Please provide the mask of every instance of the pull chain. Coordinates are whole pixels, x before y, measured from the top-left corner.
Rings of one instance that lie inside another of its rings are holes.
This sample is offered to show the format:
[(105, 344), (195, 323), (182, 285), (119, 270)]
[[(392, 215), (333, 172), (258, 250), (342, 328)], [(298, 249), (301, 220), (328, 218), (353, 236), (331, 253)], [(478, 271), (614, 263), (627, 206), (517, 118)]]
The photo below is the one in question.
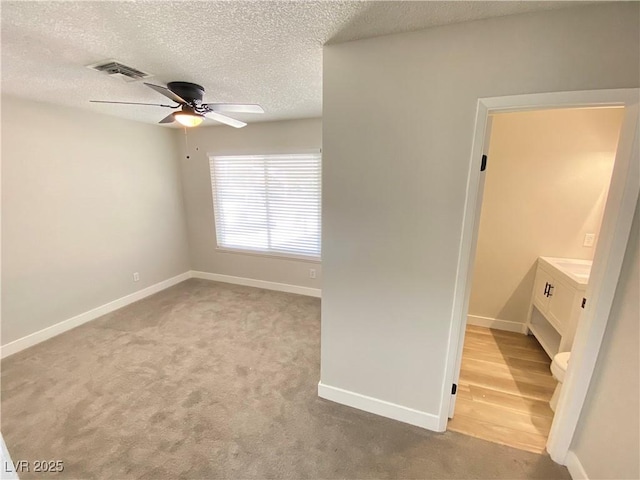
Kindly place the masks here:
[(185, 141), (186, 159), (190, 159), (189, 152), (188, 137), (187, 133), (187, 129), (188, 128), (184, 127)]

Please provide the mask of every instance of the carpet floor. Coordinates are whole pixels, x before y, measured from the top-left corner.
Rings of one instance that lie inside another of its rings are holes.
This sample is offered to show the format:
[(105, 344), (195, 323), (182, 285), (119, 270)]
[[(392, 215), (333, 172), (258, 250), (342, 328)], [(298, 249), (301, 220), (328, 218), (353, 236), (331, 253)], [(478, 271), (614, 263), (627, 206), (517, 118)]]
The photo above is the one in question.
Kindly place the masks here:
[[(463, 479), (516, 478), (570, 479), (567, 470), (551, 461), (548, 456), (529, 453), (452, 432), (437, 434), (317, 398), (320, 358), (320, 299), (192, 279), (2, 360), (2, 433), (14, 461), (29, 460), (32, 471), (19, 473), (21, 478), (118, 479), (256, 479), (260, 478), (317, 479)], [(35, 460), (62, 460), (63, 473), (33, 473)]]

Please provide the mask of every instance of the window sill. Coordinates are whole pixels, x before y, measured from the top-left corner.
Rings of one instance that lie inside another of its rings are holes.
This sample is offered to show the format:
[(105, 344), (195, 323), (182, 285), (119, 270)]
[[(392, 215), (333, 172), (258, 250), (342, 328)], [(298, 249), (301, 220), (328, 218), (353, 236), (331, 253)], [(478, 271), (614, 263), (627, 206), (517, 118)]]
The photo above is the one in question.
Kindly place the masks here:
[(221, 253), (235, 254), (270, 258), (275, 259), (288, 260), (292, 260), (310, 263), (321, 264), (321, 258), (299, 255), (282, 253), (264, 252), (256, 251), (252, 250), (234, 249), (226, 247), (216, 247), (216, 252)]

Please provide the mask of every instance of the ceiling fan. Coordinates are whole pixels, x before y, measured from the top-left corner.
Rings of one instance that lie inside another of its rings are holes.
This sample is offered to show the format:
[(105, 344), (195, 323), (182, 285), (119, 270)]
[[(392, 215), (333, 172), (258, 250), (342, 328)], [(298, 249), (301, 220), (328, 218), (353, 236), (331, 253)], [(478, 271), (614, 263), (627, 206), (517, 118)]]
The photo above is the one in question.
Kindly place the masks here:
[(252, 104), (208, 103), (202, 102), (205, 91), (202, 86), (187, 82), (171, 82), (165, 87), (148, 83), (143, 84), (177, 103), (177, 105), (131, 102), (107, 101), (91, 100), (92, 103), (102, 103), (156, 106), (181, 110), (171, 113), (158, 123), (170, 123), (177, 121), (185, 127), (194, 127), (200, 125), (206, 117), (236, 128), (242, 128), (247, 124), (222, 114), (221, 112), (238, 113), (265, 113), (260, 105)]

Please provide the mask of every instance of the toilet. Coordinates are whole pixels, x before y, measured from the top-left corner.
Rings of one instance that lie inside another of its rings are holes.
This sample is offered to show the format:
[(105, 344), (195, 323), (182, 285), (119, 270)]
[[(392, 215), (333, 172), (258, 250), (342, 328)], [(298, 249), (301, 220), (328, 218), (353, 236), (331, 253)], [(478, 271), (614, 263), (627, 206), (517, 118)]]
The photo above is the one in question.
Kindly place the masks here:
[(566, 372), (570, 356), (570, 352), (562, 352), (555, 355), (550, 368), (553, 376), (558, 382), (552, 397), (549, 403), (552, 410), (555, 412)]

